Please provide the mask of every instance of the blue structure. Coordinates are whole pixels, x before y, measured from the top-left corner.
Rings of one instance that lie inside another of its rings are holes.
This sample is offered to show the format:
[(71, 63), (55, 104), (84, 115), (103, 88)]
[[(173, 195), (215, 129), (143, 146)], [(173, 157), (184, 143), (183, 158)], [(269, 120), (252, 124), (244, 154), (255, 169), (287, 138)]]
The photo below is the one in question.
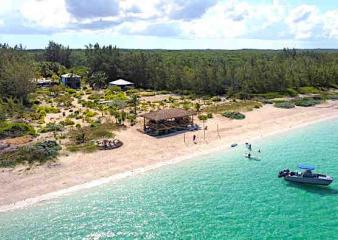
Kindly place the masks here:
[(71, 73), (66, 73), (68, 74), (61, 75), (60, 82), (61, 84), (70, 88), (77, 89), (81, 87), (81, 77), (75, 74)]
[(315, 166), (311, 165), (302, 164), (298, 164), (298, 168), (305, 170), (311, 170), (309, 171), (315, 170)]

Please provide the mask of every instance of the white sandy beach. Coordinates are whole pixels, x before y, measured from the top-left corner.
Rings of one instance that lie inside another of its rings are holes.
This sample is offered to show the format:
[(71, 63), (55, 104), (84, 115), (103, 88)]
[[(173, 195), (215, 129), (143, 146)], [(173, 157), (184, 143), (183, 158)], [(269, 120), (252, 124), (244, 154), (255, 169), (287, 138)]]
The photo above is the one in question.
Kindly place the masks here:
[[(142, 127), (142, 123), (118, 133), (118, 138), (124, 142), (124, 146), (118, 149), (109, 151), (101, 151), (89, 154), (79, 153), (60, 157), (57, 165), (52, 166), (45, 165), (28, 170), (18, 167), (14, 170), (0, 169), (0, 212), (28, 205), (75, 191), (80, 189), (87, 188), (146, 171), (168, 164), (175, 163), (194, 156), (220, 150), (228, 149), (231, 143), (242, 143), (316, 122), (327, 119), (338, 117), (338, 102), (329, 102), (318, 106), (306, 108), (297, 107), (289, 110), (275, 108), (270, 105), (266, 105), (262, 108), (251, 112), (246, 112), (246, 120), (229, 120), (218, 115), (205, 123), (208, 127), (205, 141), (203, 131), (182, 133), (176, 135), (159, 138), (155, 138), (141, 133), (137, 129)], [(192, 143), (192, 137), (196, 133), (198, 140), (198, 144)]]

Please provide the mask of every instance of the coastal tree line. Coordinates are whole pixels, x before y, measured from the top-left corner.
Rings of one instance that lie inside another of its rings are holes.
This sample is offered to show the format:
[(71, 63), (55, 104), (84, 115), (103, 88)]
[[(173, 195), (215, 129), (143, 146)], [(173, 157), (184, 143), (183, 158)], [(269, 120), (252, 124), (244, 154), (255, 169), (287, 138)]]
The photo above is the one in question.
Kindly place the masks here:
[[(216, 50), (182, 50), (178, 51), (160, 50), (133, 50), (119, 49), (111, 45), (102, 47), (98, 44), (88, 44), (84, 50), (70, 50), (59, 45), (59, 51), (64, 52), (61, 56), (67, 56), (70, 67), (87, 67), (86, 77), (93, 83), (97, 82), (101, 87), (109, 82), (118, 78), (123, 78), (131, 81), (141, 88), (158, 90), (185, 91), (200, 94), (207, 94), (211, 95), (222, 94), (244, 96), (249, 96), (253, 94), (263, 94), (269, 92), (285, 92), (289, 89), (298, 89), (299, 87), (310, 86), (318, 88), (336, 88), (338, 83), (338, 51), (284, 49), (279, 51), (265, 50), (240, 50), (236, 51)], [(55, 44), (49, 43), (53, 47), (49, 46), (42, 52), (43, 56), (56, 56), (48, 52), (55, 51)], [(63, 66), (64, 57), (53, 60)], [(45, 61), (50, 62), (50, 58), (45, 57)]]
[[(113, 46), (101, 46), (97, 44), (89, 44), (83, 49), (72, 49), (51, 41), (44, 50), (24, 50), (20, 45), (12, 48), (5, 44), (1, 45), (0, 76), (0, 94), (11, 95), (17, 97), (26, 96), (18, 89), (27, 87), (27, 93), (31, 90), (30, 84), (20, 84), (20, 82), (33, 76), (51, 77), (56, 80), (63, 73), (71, 71), (82, 76), (92, 85), (103, 87), (107, 86), (108, 82), (120, 78), (134, 82), (136, 86), (144, 89), (165, 90), (210, 95), (224, 94), (246, 98), (256, 94), (263, 94), (271, 92), (285, 93), (306, 86), (321, 88), (338, 88), (338, 51), (332, 50), (298, 50), (292, 49), (274, 50), (240, 50), (234, 51), (218, 50), (135, 50), (119, 49)], [(7, 84), (13, 81), (13, 77), (17, 79), (18, 85)]]

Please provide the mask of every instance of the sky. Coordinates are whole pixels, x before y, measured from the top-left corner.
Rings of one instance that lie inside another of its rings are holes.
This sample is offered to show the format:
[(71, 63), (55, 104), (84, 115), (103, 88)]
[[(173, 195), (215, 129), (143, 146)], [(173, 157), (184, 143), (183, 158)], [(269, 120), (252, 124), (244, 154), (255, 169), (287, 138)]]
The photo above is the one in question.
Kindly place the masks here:
[(338, 0), (191, 0), (0, 0), (0, 43), (20, 44), (29, 49), (44, 48), (50, 40), (75, 48), (82, 48), (90, 43), (111, 44), (121, 48), (156, 49), (236, 49), (250, 48), (261, 49), (300, 48), (338, 48)]

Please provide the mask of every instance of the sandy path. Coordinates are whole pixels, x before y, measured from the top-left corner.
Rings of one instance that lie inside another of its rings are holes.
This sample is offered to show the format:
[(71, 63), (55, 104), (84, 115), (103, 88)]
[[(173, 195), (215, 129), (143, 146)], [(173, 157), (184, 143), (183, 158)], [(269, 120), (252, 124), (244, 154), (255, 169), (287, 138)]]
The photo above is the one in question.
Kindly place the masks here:
[[(46, 166), (37, 167), (29, 171), (22, 171), (18, 168), (14, 170), (0, 169), (0, 205), (6, 205), (23, 200), (88, 182), (97, 179), (167, 161), (178, 157), (185, 158), (190, 156), (228, 148), (231, 143), (243, 143), (257, 137), (262, 137), (324, 119), (338, 117), (338, 102), (330, 102), (316, 107), (304, 108), (299, 107), (288, 110), (275, 108), (271, 105), (267, 105), (260, 109), (246, 113), (246, 119), (240, 121), (227, 119), (219, 116), (207, 121), (206, 141), (203, 140), (203, 131), (189, 132), (161, 138), (150, 137), (139, 132), (136, 128), (141, 128), (142, 124), (129, 128), (118, 133), (118, 138), (124, 142), (124, 146), (119, 149), (108, 151), (101, 151), (89, 154), (78, 153), (60, 157), (60, 165), (50, 168)], [(197, 134), (198, 144), (193, 144), (192, 139), (193, 134)]]

